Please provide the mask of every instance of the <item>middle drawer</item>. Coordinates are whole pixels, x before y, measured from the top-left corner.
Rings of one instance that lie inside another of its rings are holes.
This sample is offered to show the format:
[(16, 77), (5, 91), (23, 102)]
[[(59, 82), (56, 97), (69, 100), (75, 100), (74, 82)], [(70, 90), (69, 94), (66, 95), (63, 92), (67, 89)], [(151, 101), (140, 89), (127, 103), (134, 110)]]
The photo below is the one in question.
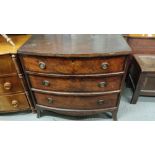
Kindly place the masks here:
[(34, 88), (43, 90), (54, 91), (59, 91), (78, 92), (95, 92), (110, 91), (119, 90), (120, 88), (122, 77), (122, 75), (113, 76), (109, 77), (70, 77), (46, 77), (33, 75), (29, 75), (29, 76), (31, 83), (31, 87)]

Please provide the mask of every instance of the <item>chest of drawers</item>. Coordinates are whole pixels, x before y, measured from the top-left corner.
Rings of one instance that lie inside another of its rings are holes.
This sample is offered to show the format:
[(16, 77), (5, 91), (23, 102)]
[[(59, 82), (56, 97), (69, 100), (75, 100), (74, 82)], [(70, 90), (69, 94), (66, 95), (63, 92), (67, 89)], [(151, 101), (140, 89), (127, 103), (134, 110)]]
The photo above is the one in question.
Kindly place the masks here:
[(21, 111), (30, 110), (31, 106), (28, 94), (26, 90), (25, 84), (23, 78), (23, 74), (22, 76), (21, 69), (19, 63), (19, 61), (17, 55), (17, 49), (31, 37), (27, 35), (23, 35), (19, 36), (15, 35), (12, 37), (16, 45), (16, 47), (12, 47), (9, 43), (8, 45), (3, 38), (0, 38), (0, 113), (17, 112)]
[(20, 60), (25, 74), (38, 116), (38, 118), (43, 110), (50, 110), (62, 114), (75, 116), (88, 115), (104, 112), (112, 112), (112, 116), (115, 121), (117, 118), (117, 114), (120, 98), (120, 96), (124, 82), (130, 49), (126, 42), (121, 35), (79, 35), (81, 34), (74, 35), (60, 34), (56, 35), (33, 35), (32, 37), (19, 51)]

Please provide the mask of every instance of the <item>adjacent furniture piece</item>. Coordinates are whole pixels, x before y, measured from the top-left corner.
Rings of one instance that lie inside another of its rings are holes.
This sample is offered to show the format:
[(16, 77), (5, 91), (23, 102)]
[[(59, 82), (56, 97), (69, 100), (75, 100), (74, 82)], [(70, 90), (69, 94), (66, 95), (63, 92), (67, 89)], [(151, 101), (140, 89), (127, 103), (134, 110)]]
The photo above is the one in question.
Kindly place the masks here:
[(134, 93), (131, 101), (132, 104), (136, 104), (137, 101), (139, 96), (155, 96), (155, 55), (144, 55), (140, 54), (142, 55), (134, 55), (134, 63), (131, 65), (129, 77), (130, 77), (131, 85)]
[(11, 38), (9, 37), (7, 37), (9, 36), (5, 34), (1, 34), (10, 45), (15, 46), (15, 45)]
[(155, 34), (129, 34), (124, 36), (128, 39), (127, 40), (128, 43), (132, 49), (132, 54), (155, 54)]
[(12, 46), (5, 41), (4, 38), (0, 37), (0, 113), (17, 112), (21, 111), (30, 110), (31, 104), (29, 100), (28, 94), (24, 83), (23, 76), (21, 72), (21, 70), (19, 62), (17, 55), (17, 49), (25, 43), (30, 37), (30, 35), (12, 35), (11, 39), (12, 38), (15, 44), (15, 47)]
[[(130, 45), (132, 49), (132, 53), (130, 57), (130, 65), (127, 78), (127, 82), (129, 87), (131, 87), (134, 93), (132, 98), (131, 103), (134, 104), (137, 102), (138, 98), (139, 95), (148, 96), (154, 96), (155, 87), (154, 86), (155, 82), (154, 78), (153, 71), (155, 71), (154, 59), (155, 53), (155, 34), (129, 34), (124, 36), (128, 39), (127, 40), (128, 44)], [(141, 55), (136, 55), (139, 54)]]
[(32, 37), (19, 51), (20, 60), (23, 67), (29, 88), (37, 111), (38, 117), (40, 117), (40, 113), (44, 110), (51, 110), (51, 111), (67, 115), (77, 116), (86, 115), (90, 115), (103, 112), (111, 112), (114, 120), (117, 120), (117, 113), (120, 100), (120, 97), (124, 83), (128, 61), (128, 56), (130, 53), (130, 48), (124, 39), (121, 35), (103, 35), (91, 34), (93, 35), (85, 34), (55, 34), (51, 35), (33, 35)]

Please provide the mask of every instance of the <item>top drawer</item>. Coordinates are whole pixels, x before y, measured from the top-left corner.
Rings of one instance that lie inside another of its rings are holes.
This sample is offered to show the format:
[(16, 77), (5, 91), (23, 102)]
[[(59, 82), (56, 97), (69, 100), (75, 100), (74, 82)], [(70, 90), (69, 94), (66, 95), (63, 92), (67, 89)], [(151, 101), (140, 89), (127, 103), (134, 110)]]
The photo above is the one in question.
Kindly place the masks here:
[(25, 67), (27, 71), (38, 72), (44, 73), (59, 74), (98, 74), (109, 73), (120, 72), (124, 70), (124, 66), (126, 57), (124, 56), (111, 57), (95, 58), (72, 58), (46, 57), (40, 57), (28, 56), (24, 56), (23, 59)]
[(15, 65), (14, 64), (12, 60), (10, 55), (1, 55), (0, 58), (0, 75), (11, 74), (12, 73), (16, 73)]

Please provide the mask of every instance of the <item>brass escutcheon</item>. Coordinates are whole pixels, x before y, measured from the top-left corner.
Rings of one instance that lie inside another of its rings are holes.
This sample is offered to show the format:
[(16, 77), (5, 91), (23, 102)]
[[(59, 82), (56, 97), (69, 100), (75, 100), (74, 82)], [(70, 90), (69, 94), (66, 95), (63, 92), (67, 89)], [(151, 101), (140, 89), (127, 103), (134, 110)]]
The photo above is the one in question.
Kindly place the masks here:
[(39, 65), (40, 69), (45, 69), (46, 68), (46, 64), (43, 62), (39, 62)]
[(105, 82), (100, 82), (99, 84), (98, 82), (98, 87), (102, 88), (107, 86), (107, 83)]
[(106, 70), (107, 69), (108, 69), (109, 64), (106, 62), (101, 64), (102, 69)]
[(97, 103), (98, 105), (102, 105), (106, 102), (103, 100), (98, 100)]
[(52, 104), (53, 103), (53, 99), (51, 98), (47, 98), (48, 100), (48, 104)]

